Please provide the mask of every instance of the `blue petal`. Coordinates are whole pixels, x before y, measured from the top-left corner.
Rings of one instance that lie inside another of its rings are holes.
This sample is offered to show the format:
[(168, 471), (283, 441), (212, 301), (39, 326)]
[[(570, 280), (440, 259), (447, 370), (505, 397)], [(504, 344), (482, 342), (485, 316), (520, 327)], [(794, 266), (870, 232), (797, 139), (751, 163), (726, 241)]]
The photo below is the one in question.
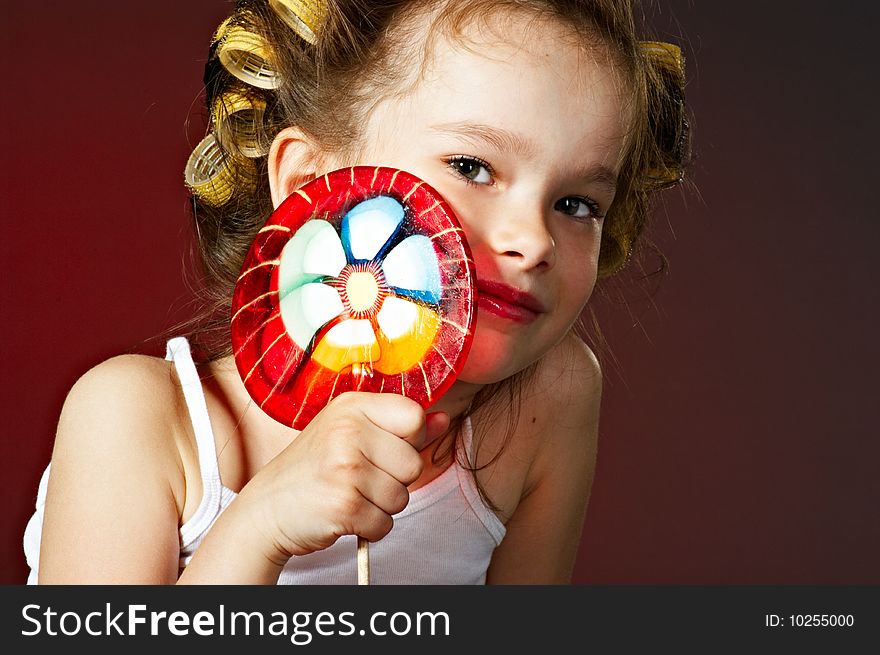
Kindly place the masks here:
[(342, 220), (342, 241), (351, 262), (362, 260), (373, 260), (397, 231), (404, 218), (404, 208), (396, 199), (386, 196), (380, 196), (360, 203), (350, 210)]
[(440, 271), (436, 252), (429, 237), (421, 235), (413, 235), (405, 239), (391, 250), (381, 264), (388, 285), (400, 290), (401, 294), (435, 304), (439, 303), (442, 294)]

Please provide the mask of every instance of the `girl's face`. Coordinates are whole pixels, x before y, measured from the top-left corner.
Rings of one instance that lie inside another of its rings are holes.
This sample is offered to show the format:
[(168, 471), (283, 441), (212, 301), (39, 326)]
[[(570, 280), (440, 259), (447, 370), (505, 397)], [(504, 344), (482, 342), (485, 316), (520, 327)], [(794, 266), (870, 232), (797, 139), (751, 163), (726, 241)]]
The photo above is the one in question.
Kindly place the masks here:
[(423, 79), (408, 93), (382, 101), (372, 113), (365, 132), (365, 148), (359, 161), (336, 164), (381, 165), (403, 169), (425, 180), (445, 197), (462, 224), (475, 259), (479, 299), (476, 333), (469, 357), (459, 380), (479, 384), (500, 381), (533, 363), (563, 338), (584, 307), (595, 285), (603, 219), (613, 199), (627, 116), (622, 100), (622, 88), (601, 48), (597, 59), (561, 24), (508, 16), (504, 31), (469, 28), (466, 45), (439, 35)]

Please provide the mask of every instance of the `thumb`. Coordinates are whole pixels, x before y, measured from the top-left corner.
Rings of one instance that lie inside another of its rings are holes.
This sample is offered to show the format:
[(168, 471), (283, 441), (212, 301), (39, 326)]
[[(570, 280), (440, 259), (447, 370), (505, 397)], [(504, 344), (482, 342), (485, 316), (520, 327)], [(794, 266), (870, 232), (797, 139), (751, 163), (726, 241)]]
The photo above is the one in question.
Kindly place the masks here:
[(448, 429), (451, 421), (449, 414), (445, 412), (433, 412), (426, 415), (425, 424), (426, 433), (423, 448), (427, 446), (439, 437), (443, 436)]

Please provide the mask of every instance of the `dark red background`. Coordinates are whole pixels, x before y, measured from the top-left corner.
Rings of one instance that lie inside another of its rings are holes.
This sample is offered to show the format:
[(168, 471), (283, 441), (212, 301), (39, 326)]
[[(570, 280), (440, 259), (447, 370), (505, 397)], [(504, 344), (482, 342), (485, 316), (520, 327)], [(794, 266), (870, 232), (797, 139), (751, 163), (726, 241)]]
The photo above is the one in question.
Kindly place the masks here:
[[(596, 301), (616, 362), (608, 358), (597, 475), (574, 580), (578, 583), (620, 584), (637, 583), (880, 583), (880, 495), (877, 408), (878, 313), (874, 257), (878, 241), (875, 35), (878, 10), (811, 2), (694, 3), (662, 2), (653, 19), (664, 39), (684, 40), (689, 68), (688, 94), (695, 116), (696, 160), (690, 175), (696, 190), (671, 193), (651, 233), (672, 263), (652, 300), (631, 286), (629, 307)], [(204, 127), (199, 84), (209, 38), (230, 7), (222, 0), (94, 2), (3, 4), (3, 98), (0, 125), (2, 204), (2, 410), (0, 583), (21, 583), (27, 576), (20, 544), (66, 391), (82, 372), (108, 356), (129, 351), (161, 352), (149, 339), (186, 315), (189, 296), (182, 272), (191, 244), (181, 169)]]

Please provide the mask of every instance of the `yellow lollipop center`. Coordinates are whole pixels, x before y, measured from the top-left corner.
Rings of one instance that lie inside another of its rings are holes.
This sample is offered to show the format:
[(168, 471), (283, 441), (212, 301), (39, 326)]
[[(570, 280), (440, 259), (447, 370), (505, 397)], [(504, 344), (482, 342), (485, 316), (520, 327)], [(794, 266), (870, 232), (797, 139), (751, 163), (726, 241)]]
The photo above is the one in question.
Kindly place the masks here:
[(355, 272), (351, 274), (346, 282), (346, 292), (351, 310), (358, 312), (365, 311), (373, 306), (379, 294), (379, 287), (375, 276), (369, 272)]

